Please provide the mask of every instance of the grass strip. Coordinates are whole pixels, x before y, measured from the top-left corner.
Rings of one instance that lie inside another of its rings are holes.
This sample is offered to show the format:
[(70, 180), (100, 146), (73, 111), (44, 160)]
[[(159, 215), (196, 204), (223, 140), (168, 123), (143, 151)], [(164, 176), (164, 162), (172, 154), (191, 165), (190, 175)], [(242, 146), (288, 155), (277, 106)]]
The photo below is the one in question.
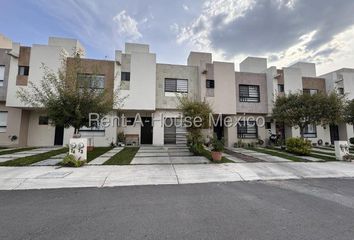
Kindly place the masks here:
[(262, 153), (268, 154), (274, 156), (283, 158), (296, 162), (307, 162), (307, 160), (294, 156), (290, 155), (283, 151), (278, 149), (271, 149), (273, 150), (262, 148), (247, 148), (247, 149)]
[(133, 159), (136, 153), (138, 152), (139, 148), (140, 147), (125, 147), (125, 148), (113, 156), (102, 165), (129, 165)]
[(311, 150), (311, 153), (317, 154), (321, 154), (331, 156), (335, 156), (335, 153), (323, 152), (324, 151)]
[(12, 160), (7, 161), (2, 163), (0, 163), (0, 166), (27, 166), (37, 162), (42, 161), (48, 159), (53, 156), (68, 152), (68, 148), (61, 148), (59, 149), (58, 149), (50, 151), (43, 153), (38, 154), (31, 156), (19, 158)]
[(36, 149), (36, 147), (26, 147), (24, 148), (18, 148), (14, 149), (6, 150), (0, 152), (0, 155), (3, 155), (15, 153), (25, 151)]
[(87, 154), (87, 162), (89, 162), (110, 150), (114, 148), (110, 147), (93, 147), (95, 148), (92, 151), (88, 151)]
[(310, 153), (310, 154), (309, 156), (320, 159), (326, 161), (338, 161), (335, 157), (327, 156), (319, 155), (314, 153)]

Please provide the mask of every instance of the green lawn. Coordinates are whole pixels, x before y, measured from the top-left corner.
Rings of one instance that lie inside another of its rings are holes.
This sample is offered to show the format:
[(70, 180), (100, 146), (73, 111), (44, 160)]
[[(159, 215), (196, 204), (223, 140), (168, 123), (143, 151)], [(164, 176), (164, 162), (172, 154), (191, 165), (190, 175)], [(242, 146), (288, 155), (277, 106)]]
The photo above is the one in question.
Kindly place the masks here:
[(322, 154), (331, 156), (335, 156), (335, 155), (334, 151), (333, 153), (326, 152), (315, 150), (314, 151), (312, 148), (311, 153), (320, 154)]
[(126, 147), (118, 153), (113, 156), (107, 161), (103, 164), (106, 165), (129, 165), (137, 152), (138, 152), (139, 148), (140, 147)]
[(309, 156), (313, 157), (326, 161), (339, 161), (334, 157), (336, 156), (328, 156), (330, 155), (325, 156), (314, 153), (311, 152)]
[(18, 152), (26, 151), (34, 149), (36, 149), (36, 147), (26, 147), (22, 148), (18, 148), (7, 150), (2, 151), (1, 150), (0, 155), (10, 154)]
[(61, 148), (59, 149), (58, 149), (43, 153), (27, 157), (24, 157), (0, 163), (0, 166), (27, 166), (37, 162), (45, 160), (53, 156), (68, 152), (68, 148)]
[(262, 153), (268, 154), (274, 156), (284, 158), (292, 161), (299, 162), (306, 162), (306, 160), (295, 156), (293, 156), (287, 153), (286, 152), (279, 149), (275, 149), (257, 148), (247, 148), (247, 149), (255, 151)]
[(89, 162), (101, 155), (102, 155), (106, 152), (112, 149), (112, 147), (94, 147), (95, 148), (91, 151), (88, 151), (87, 154), (87, 162)]

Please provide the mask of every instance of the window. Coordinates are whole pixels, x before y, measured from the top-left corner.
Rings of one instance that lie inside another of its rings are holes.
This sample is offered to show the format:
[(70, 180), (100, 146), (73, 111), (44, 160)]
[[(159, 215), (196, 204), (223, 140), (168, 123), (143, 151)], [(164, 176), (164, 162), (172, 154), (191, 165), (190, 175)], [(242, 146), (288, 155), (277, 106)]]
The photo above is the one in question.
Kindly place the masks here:
[(206, 88), (210, 88), (214, 89), (215, 87), (215, 81), (213, 80), (206, 80)]
[(29, 74), (29, 66), (19, 66), (18, 71), (18, 75), (23, 76), (28, 76)]
[(240, 102), (256, 102), (254, 103), (260, 102), (260, 93), (259, 86), (257, 85), (239, 85), (239, 88)]
[(267, 129), (271, 129), (271, 122), (266, 122), (265, 125), (266, 130)]
[(121, 80), (124, 81), (130, 81), (130, 72), (122, 72), (121, 75)]
[(5, 73), (5, 66), (4, 65), (0, 65), (0, 87), (2, 87), (4, 83)]
[(8, 112), (6, 111), (0, 111), (0, 132), (6, 132), (7, 124), (7, 118)]
[(79, 75), (78, 73), (78, 80), (81, 87), (83, 87), (88, 86), (89, 88), (96, 89), (104, 89), (105, 81), (105, 76), (103, 75), (85, 74), (80, 73)]
[(188, 93), (188, 80), (186, 79), (178, 79), (166, 78), (165, 81), (165, 92), (171, 92), (184, 93)]
[(339, 87), (338, 90), (338, 94), (344, 95), (344, 88), (343, 87)]
[(126, 119), (127, 125), (127, 126), (131, 126), (134, 125), (135, 118), (133, 117), (129, 117)]
[(284, 92), (284, 84), (278, 84), (278, 92), (280, 93)]
[(237, 130), (238, 138), (245, 139), (251, 139), (258, 138), (258, 129), (255, 121), (240, 121), (237, 126)]
[(310, 124), (306, 126), (304, 130), (304, 137), (307, 138), (316, 138), (317, 136), (317, 132), (316, 125), (312, 124)]
[(313, 95), (318, 93), (318, 89), (303, 89), (303, 93), (306, 94), (308, 94)]
[(42, 125), (48, 125), (49, 119), (47, 116), (39, 116), (39, 123), (37, 124)]
[(105, 136), (105, 128), (99, 126), (97, 127), (90, 127), (92, 128), (87, 127), (83, 127), (79, 129), (79, 133), (84, 137), (91, 137), (95, 136), (98, 137), (102, 136), (101, 137)]

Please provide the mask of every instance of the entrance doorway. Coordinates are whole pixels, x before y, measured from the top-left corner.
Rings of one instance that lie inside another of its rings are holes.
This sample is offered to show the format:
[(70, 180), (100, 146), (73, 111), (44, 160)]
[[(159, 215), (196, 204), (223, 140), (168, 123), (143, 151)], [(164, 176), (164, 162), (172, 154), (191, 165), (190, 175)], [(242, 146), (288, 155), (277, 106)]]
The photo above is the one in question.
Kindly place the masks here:
[(331, 144), (334, 144), (334, 141), (338, 141), (339, 139), (339, 129), (338, 125), (336, 125), (332, 124), (331, 126), (330, 124), (330, 136)]
[(55, 130), (54, 145), (58, 145), (62, 146), (63, 144), (64, 131), (64, 127), (62, 126), (57, 126), (56, 125)]
[(150, 117), (141, 117), (143, 125), (141, 125), (141, 144), (152, 144), (153, 140), (153, 135), (152, 118)]

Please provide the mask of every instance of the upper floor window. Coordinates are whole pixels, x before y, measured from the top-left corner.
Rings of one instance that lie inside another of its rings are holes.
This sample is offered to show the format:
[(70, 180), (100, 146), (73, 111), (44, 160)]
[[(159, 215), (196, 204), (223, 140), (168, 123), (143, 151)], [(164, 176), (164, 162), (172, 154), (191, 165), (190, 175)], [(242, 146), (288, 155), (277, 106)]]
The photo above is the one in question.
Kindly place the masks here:
[(210, 88), (214, 89), (215, 87), (215, 81), (213, 80), (206, 80), (206, 88)]
[(19, 66), (18, 71), (18, 75), (23, 76), (28, 76), (29, 74), (29, 66)]
[(344, 95), (344, 88), (342, 87), (340, 87), (336, 90), (338, 90), (338, 94)]
[(134, 125), (135, 119), (134, 117), (128, 117), (127, 119), (126, 117), (126, 122), (127, 126), (131, 126)]
[(284, 84), (278, 84), (278, 91), (279, 93), (283, 93), (284, 91)]
[(303, 89), (303, 93), (306, 94), (308, 94), (313, 95), (318, 93), (318, 89)]
[(48, 116), (39, 116), (39, 120), (38, 124), (41, 125), (48, 125), (49, 121), (49, 120)]
[(179, 79), (165, 78), (165, 92), (185, 93), (188, 93), (188, 80), (186, 79)]
[(79, 75), (78, 73), (78, 78), (80, 86), (80, 87), (84, 87), (86, 86), (93, 89), (104, 89), (105, 81), (105, 76), (103, 75), (88, 74), (84, 74), (80, 73)]
[(0, 87), (2, 87), (4, 83), (5, 75), (5, 66), (4, 65), (0, 65)]
[(239, 96), (240, 102), (260, 102), (260, 90), (258, 85), (239, 85)]
[(304, 132), (304, 137), (307, 138), (316, 138), (317, 136), (317, 130), (316, 125), (312, 124), (309, 124), (305, 127)]
[(7, 120), (8, 112), (6, 111), (0, 111), (0, 132), (6, 132), (7, 126)]
[(245, 139), (251, 139), (258, 138), (258, 130), (257, 125), (255, 121), (240, 121), (237, 126), (237, 130), (238, 138)]
[(121, 80), (124, 81), (130, 81), (130, 72), (121, 72)]

